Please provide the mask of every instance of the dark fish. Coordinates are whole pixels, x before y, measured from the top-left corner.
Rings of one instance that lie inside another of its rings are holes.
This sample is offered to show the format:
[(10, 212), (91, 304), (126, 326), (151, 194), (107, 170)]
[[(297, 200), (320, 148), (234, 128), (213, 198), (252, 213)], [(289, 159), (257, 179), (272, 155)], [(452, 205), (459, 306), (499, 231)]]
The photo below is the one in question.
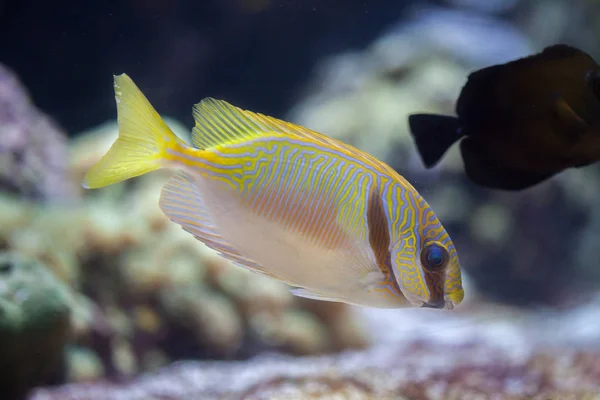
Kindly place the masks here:
[(437, 164), (448, 149), (460, 139), (460, 148), (466, 174), (475, 183), (488, 188), (508, 190), (521, 190), (535, 185), (568, 168), (586, 166), (600, 160), (600, 68), (593, 58), (581, 50), (562, 44), (558, 44), (546, 48), (540, 53), (503, 64), (488, 67), (470, 74), (456, 104), (457, 117), (429, 114), (412, 114), (408, 120), (417, 148), (426, 167), (430, 168)]

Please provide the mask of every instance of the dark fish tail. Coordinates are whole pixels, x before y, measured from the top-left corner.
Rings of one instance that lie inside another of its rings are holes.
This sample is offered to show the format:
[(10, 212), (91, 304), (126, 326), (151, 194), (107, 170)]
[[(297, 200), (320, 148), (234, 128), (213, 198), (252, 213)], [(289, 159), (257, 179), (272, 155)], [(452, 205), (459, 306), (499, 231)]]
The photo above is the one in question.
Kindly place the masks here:
[(419, 153), (426, 167), (430, 168), (437, 164), (448, 149), (464, 135), (461, 123), (457, 117), (432, 114), (412, 114), (408, 118), (411, 133), (415, 141)]

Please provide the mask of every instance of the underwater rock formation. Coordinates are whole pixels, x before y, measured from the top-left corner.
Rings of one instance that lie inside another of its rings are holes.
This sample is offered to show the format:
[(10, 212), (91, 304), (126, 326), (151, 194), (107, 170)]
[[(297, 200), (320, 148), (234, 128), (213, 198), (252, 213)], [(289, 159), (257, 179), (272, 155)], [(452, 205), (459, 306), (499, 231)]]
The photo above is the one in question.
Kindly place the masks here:
[(39, 261), (13, 252), (0, 252), (0, 398), (14, 400), (25, 398), (26, 391), (35, 386), (51, 383), (62, 375), (65, 347), (70, 337), (70, 312), (72, 301), (69, 289), (60, 281)]
[(476, 339), (471, 333), (471, 341), (460, 343), (447, 338), (438, 341), (416, 340), (383, 344), (361, 351), (350, 351), (335, 355), (312, 357), (296, 357), (267, 354), (242, 362), (183, 362), (123, 384), (100, 383), (67, 385), (53, 390), (45, 389), (37, 391), (29, 400), (131, 400), (162, 399), (166, 400), (211, 399), (231, 400), (244, 399), (364, 399), (449, 400), (487, 399), (510, 400), (545, 400), (550, 399), (575, 400), (600, 398), (600, 354), (567, 349), (538, 350), (521, 346), (500, 345)]
[(15, 74), (4, 66), (0, 64), (0, 191), (14, 193), (26, 199), (49, 201), (65, 201), (76, 197), (76, 186), (69, 176), (68, 163), (68, 148), (66, 135), (57, 124), (33, 105), (26, 90), (21, 84)]
[(40, 389), (33, 393), (29, 400), (135, 400), (160, 399), (164, 400), (313, 399), (373, 399), (450, 400), (492, 399), (503, 400), (585, 400), (600, 399), (600, 325), (589, 323), (600, 303), (600, 296), (592, 302), (572, 310), (545, 314), (524, 312), (504, 307), (493, 306), (473, 297), (462, 306), (450, 312), (435, 310), (382, 310), (362, 309), (363, 324), (370, 327), (370, 339), (374, 345), (366, 349), (326, 355), (297, 357), (270, 352), (242, 361), (185, 361), (121, 382), (102, 380), (96, 382), (68, 384), (61, 387)]

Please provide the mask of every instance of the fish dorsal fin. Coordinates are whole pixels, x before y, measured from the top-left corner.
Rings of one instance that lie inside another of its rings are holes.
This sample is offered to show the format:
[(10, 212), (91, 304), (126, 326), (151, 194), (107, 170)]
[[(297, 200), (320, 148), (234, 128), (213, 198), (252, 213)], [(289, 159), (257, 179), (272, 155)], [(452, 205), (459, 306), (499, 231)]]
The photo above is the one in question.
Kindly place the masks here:
[(586, 53), (581, 50), (572, 46), (565, 44), (555, 44), (547, 47), (543, 49), (541, 53), (545, 56), (553, 57), (558, 58), (563, 58), (575, 56), (578, 56)]
[(243, 110), (224, 101), (208, 97), (193, 106), (193, 115), (195, 122), (195, 126), (192, 131), (192, 142), (195, 147), (203, 150), (218, 146), (236, 143), (245, 139), (269, 135), (284, 135), (308, 139), (314, 142), (339, 150), (376, 166), (387, 173), (395, 176), (407, 186), (411, 187), (409, 183), (386, 164), (369, 155), (349, 145), (304, 127), (272, 117), (250, 111)]
[(224, 101), (208, 97), (193, 106), (193, 115), (195, 122), (195, 126), (192, 131), (192, 141), (195, 147), (203, 149), (235, 143), (241, 140), (267, 135), (279, 134), (306, 138), (332, 146), (339, 147), (339, 143), (328, 137), (303, 127), (258, 113), (243, 110)]

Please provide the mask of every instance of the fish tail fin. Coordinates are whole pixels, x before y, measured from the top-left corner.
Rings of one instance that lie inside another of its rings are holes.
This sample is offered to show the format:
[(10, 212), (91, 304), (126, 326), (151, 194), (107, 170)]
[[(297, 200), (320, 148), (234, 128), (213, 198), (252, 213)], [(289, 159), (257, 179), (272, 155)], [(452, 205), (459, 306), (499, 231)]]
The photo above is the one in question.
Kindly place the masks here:
[(109, 150), (87, 173), (82, 182), (82, 186), (87, 189), (99, 188), (120, 182), (162, 168), (162, 162), (167, 148), (183, 143), (169, 128), (129, 76), (122, 74), (114, 77), (114, 86), (118, 116), (118, 137)]
[(461, 124), (458, 118), (450, 116), (431, 114), (412, 114), (408, 118), (411, 133), (415, 141), (419, 153), (426, 167), (430, 168), (437, 164), (448, 149), (464, 135)]

